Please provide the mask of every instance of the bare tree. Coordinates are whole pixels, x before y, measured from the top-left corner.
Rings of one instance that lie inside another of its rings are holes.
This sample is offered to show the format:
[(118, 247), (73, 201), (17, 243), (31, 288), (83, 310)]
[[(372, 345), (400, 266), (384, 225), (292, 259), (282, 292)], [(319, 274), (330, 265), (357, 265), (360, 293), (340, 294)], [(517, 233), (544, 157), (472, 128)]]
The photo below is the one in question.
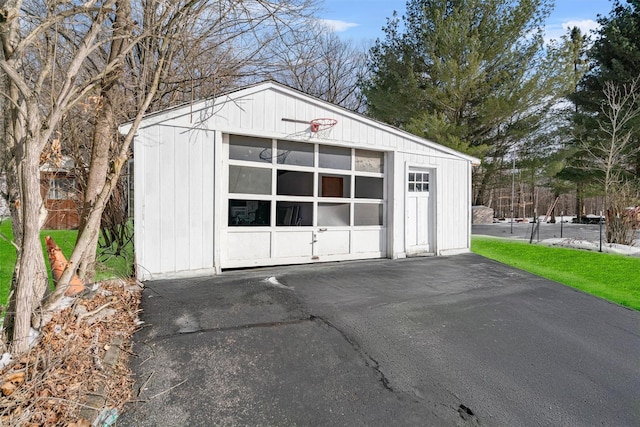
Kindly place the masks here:
[(607, 213), (607, 240), (612, 243), (630, 244), (629, 238), (633, 241), (633, 235), (628, 228), (633, 222), (627, 221), (625, 209), (631, 202), (634, 152), (630, 150), (632, 138), (637, 129), (633, 129), (633, 124), (640, 115), (640, 78), (636, 78), (630, 84), (620, 85), (610, 81), (606, 82), (603, 89), (604, 101), (597, 121), (602, 137), (592, 142), (584, 143), (583, 147), (588, 154), (594, 172), (594, 176), (602, 186), (604, 193), (604, 207)]
[[(57, 0), (41, 3), (36, 0), (0, 0), (0, 37), (3, 47), (0, 67), (4, 74), (4, 142), (1, 156), (7, 175), (18, 259), (14, 273), (12, 307), (7, 324), (13, 353), (21, 353), (27, 349), (30, 325), (40, 326), (65, 292), (71, 278), (79, 271), (89, 278), (95, 254), (101, 215), (128, 158), (131, 143), (144, 114), (155, 104), (160, 106), (170, 102), (171, 90), (179, 86), (173, 71), (183, 68), (189, 47), (211, 45), (232, 53), (242, 48), (244, 52), (259, 56), (260, 44), (292, 31), (298, 17), (311, 12), (309, 0), (283, 2), (228, 0), (213, 2), (206, 0), (142, 0), (135, 3), (131, 0)], [(46, 214), (39, 188), (39, 170), (41, 153), (69, 114), (82, 105), (94, 105), (90, 114), (93, 121), (92, 146), (82, 217), (82, 225), (68, 267), (59, 279), (55, 290), (39, 308), (48, 282), (38, 234)], [(127, 135), (121, 138), (115, 131), (115, 123), (121, 118), (115, 112), (126, 110), (132, 125)]]
[(293, 33), (283, 40), (269, 46), (273, 53), (275, 59), (274, 64), (275, 69), (272, 73), (272, 78), (298, 90), (327, 101), (337, 104), (354, 111), (361, 111), (363, 107), (363, 99), (360, 93), (358, 83), (365, 71), (366, 65), (366, 51), (364, 47), (359, 48), (351, 42), (342, 40), (323, 23), (317, 20), (308, 22), (306, 31)]
[[(4, 20), (2, 34), (3, 56), (0, 60), (0, 68), (5, 73), (7, 91), (5, 114), (8, 118), (5, 129), (4, 157), (8, 170), (10, 191), (14, 196), (13, 227), (16, 232), (17, 261), (12, 288), (15, 300), (9, 305), (16, 311), (15, 322), (8, 321), (9, 330), (13, 336), (14, 351), (21, 352), (27, 349), (31, 314), (46, 290), (47, 277), (38, 233), (47, 215), (40, 192), (39, 168), (41, 155), (47, 143), (52, 137), (65, 111), (94, 88), (100, 76), (82, 74), (83, 63), (89, 58), (96, 46), (104, 42), (101, 38), (101, 30), (108, 25), (116, 0), (83, 4), (67, 3), (55, 5), (24, 4), (24, 0), (10, 0), (0, 5)], [(57, 64), (60, 54), (64, 54), (65, 75), (60, 75)], [(101, 74), (106, 75), (116, 66), (116, 62), (108, 63)], [(75, 45), (66, 44), (59, 49), (60, 41), (68, 40), (75, 35)], [(74, 29), (64, 23), (70, 16), (74, 17)]]

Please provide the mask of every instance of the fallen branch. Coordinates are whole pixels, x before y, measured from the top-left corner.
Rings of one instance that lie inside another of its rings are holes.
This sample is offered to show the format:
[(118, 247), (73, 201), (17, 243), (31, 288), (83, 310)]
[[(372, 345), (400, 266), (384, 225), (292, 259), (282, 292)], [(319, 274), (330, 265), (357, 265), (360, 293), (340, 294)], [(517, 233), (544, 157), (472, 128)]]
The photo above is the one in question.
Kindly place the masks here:
[(77, 324), (83, 319), (87, 317), (90, 317), (98, 313), (102, 310), (112, 305), (112, 302), (108, 302), (94, 310), (89, 312), (78, 315), (76, 319), (76, 324)]
[(146, 385), (147, 385), (154, 374), (154, 371), (151, 372), (151, 373), (145, 381), (141, 386), (138, 391), (138, 392), (137, 396), (139, 397), (142, 391)]
[(186, 382), (188, 380), (186, 379), (179, 383), (169, 388), (150, 397), (148, 400), (151, 400), (174, 389), (180, 386)]

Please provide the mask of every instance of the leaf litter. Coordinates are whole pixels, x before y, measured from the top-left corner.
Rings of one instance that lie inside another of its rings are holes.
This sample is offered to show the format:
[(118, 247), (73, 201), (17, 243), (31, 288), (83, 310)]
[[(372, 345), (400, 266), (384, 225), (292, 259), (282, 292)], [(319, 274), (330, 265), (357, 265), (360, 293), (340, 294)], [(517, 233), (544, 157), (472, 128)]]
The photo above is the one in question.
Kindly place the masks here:
[(138, 318), (142, 287), (135, 281), (113, 280), (99, 283), (97, 287), (89, 296), (76, 299), (72, 305), (55, 313), (52, 319), (42, 330), (38, 342), (29, 351), (7, 365), (0, 372), (0, 426), (53, 426), (86, 427), (100, 421), (97, 425), (110, 425), (103, 421), (105, 414), (114, 415), (121, 411), (126, 403), (132, 400), (134, 379), (129, 366), (132, 344), (132, 335), (141, 325)]

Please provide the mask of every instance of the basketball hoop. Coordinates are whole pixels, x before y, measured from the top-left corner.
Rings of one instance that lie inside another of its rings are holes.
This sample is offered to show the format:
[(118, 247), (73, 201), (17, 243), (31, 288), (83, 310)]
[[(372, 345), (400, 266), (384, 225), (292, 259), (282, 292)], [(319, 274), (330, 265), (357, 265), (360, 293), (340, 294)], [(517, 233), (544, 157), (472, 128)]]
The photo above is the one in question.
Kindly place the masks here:
[(337, 120), (330, 118), (318, 118), (310, 121), (310, 128), (311, 132), (323, 137), (327, 135), (331, 128), (337, 124)]

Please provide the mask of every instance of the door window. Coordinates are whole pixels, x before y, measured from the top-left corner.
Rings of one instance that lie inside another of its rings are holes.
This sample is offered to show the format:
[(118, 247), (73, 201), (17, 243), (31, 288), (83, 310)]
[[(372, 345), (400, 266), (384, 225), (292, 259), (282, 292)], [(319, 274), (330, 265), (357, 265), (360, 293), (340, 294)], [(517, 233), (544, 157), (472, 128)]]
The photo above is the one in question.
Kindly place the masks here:
[(307, 202), (296, 202), (278, 201), (276, 207), (276, 226), (313, 226), (313, 203)]
[(351, 149), (342, 147), (324, 146), (319, 146), (319, 166), (322, 168), (349, 170), (351, 169)]
[(356, 171), (382, 173), (384, 172), (384, 153), (380, 152), (365, 150), (361, 150), (355, 149), (355, 167)]
[(306, 143), (279, 140), (277, 143), (277, 163), (281, 164), (303, 166), (314, 166), (314, 145)]
[(382, 199), (384, 194), (384, 182), (383, 178), (356, 176), (355, 179), (355, 198)]
[(318, 226), (349, 226), (350, 208), (350, 204), (346, 203), (318, 203)]
[(242, 136), (232, 135), (229, 138), (229, 158), (235, 160), (240, 160), (267, 163), (271, 163), (272, 159), (271, 149), (272, 147), (272, 141), (268, 139)]
[(346, 175), (339, 175), (320, 173), (318, 181), (319, 188), (318, 189), (318, 195), (321, 197), (332, 197), (347, 198), (351, 197), (351, 185), (350, 187), (351, 177)]
[(359, 226), (368, 226), (372, 225), (379, 226), (383, 225), (383, 204), (363, 203), (356, 203), (354, 206), (354, 225)]
[(410, 172), (408, 179), (408, 192), (429, 192), (429, 173), (425, 172)]
[(312, 172), (289, 171), (285, 170), (278, 170), (277, 175), (277, 195), (308, 196), (313, 196), (313, 183), (314, 177)]
[(259, 168), (231, 165), (229, 167), (229, 192), (232, 193), (257, 194), (271, 194), (271, 169), (265, 168)]
[(264, 226), (270, 224), (271, 201), (251, 200), (243, 200), (231, 199), (229, 202), (229, 221), (228, 226)]

